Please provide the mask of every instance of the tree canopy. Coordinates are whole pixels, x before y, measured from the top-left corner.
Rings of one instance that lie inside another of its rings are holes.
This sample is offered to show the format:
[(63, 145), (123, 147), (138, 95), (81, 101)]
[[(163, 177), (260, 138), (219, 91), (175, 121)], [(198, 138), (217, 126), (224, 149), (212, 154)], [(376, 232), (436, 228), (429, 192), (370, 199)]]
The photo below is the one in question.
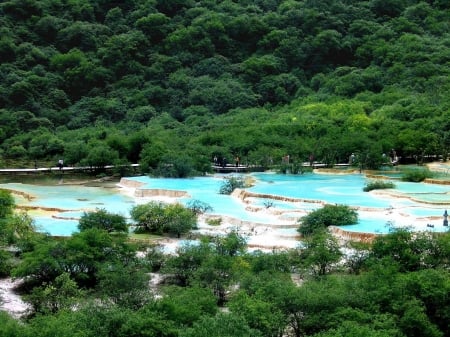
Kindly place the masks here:
[(167, 2), (142, 0), (106, 3), (100, 0), (62, 3), (49, 1), (8, 0), (0, 5), (1, 22), (0, 57), (0, 166), (19, 165), (32, 166), (35, 161), (52, 162), (63, 156), (68, 165), (82, 164), (98, 169), (110, 164), (141, 163), (146, 172), (183, 176), (205, 172), (215, 155), (230, 162), (238, 155), (243, 162), (265, 165), (281, 162), (282, 156), (289, 154), (294, 162), (306, 162), (311, 154), (319, 161), (332, 165), (338, 162), (347, 162), (351, 153), (358, 154), (361, 167), (373, 168), (381, 164), (381, 155), (395, 149), (402, 161), (421, 162), (440, 155), (446, 158), (449, 151), (449, 72), (448, 57), (449, 29), (449, 7), (445, 1), (395, 0), (386, 2), (373, 0), (281, 1), (171, 1)]

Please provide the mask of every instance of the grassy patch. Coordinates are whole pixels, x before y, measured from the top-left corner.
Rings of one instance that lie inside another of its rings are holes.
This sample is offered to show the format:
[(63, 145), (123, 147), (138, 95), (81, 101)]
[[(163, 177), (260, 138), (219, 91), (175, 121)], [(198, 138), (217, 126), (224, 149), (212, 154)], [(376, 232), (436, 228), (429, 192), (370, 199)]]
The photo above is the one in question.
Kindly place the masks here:
[(206, 220), (207, 224), (211, 226), (220, 226), (222, 222), (222, 218), (220, 217), (216, 218), (211, 218)]
[(410, 168), (412, 169), (407, 169), (402, 172), (403, 174), (401, 178), (402, 181), (413, 182), (420, 182), (428, 178), (431, 178), (435, 175), (427, 168), (415, 168), (417, 169)]
[(128, 237), (129, 237), (130, 240), (150, 242), (156, 242), (159, 240), (163, 239), (164, 237), (160, 235), (156, 235), (147, 233), (130, 233)]
[(367, 183), (365, 187), (364, 186), (363, 191), (368, 192), (372, 190), (381, 189), (388, 189), (395, 188), (395, 184), (393, 182), (389, 181), (378, 180), (374, 180)]

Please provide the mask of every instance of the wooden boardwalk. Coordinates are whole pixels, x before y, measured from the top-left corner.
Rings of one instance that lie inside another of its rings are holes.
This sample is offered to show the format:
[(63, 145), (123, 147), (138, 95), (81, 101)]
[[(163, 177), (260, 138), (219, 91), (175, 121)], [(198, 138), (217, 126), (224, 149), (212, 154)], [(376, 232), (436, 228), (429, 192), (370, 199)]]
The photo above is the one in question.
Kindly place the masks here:
[[(115, 167), (112, 165), (108, 165), (103, 167), (92, 167), (88, 166), (78, 167), (64, 167), (60, 168), (56, 166), (54, 167), (49, 167), (27, 168), (12, 168), (0, 169), (0, 175), (22, 175), (50, 173), (64, 173), (66, 172), (71, 173), (90, 172), (94, 172), (97, 170), (111, 170)], [(139, 166), (139, 164), (131, 164), (130, 167), (135, 168)]]
[[(34, 174), (57, 173), (79, 173), (86, 172), (84, 173), (94, 172), (100, 170), (110, 171), (115, 167), (112, 165), (108, 165), (103, 167), (91, 167), (87, 166), (81, 167), (73, 167), (69, 166), (60, 168), (56, 166), (54, 167), (23, 168), (10, 168), (0, 169), (0, 175), (30, 175)], [(258, 172), (262, 172), (266, 170), (263, 166), (253, 165), (237, 165), (228, 164), (225, 166), (212, 164), (211, 169), (217, 173), (237, 173)], [(326, 167), (326, 165), (321, 163), (314, 163), (313, 168), (317, 168)], [(349, 166), (349, 164), (335, 164), (334, 167), (344, 167)], [(130, 164), (131, 168), (135, 169), (139, 167), (139, 164)], [(310, 167), (310, 163), (304, 163), (303, 167)]]
[(262, 172), (265, 170), (262, 166), (250, 165), (237, 165), (239, 166), (229, 164), (229, 165), (224, 166), (218, 165), (212, 165), (211, 167), (215, 173), (231, 173), (236, 172), (236, 173), (257, 172)]
[[(225, 166), (217, 165), (212, 164), (211, 167), (214, 172), (221, 173), (230, 173), (237, 172), (235, 173), (258, 172), (262, 172), (266, 170), (264, 167), (255, 165), (240, 165), (238, 166), (230, 164)], [(322, 163), (315, 162), (311, 168), (323, 168), (328, 166)], [(333, 167), (346, 167), (351, 166), (346, 163), (337, 164), (333, 165)], [(306, 167), (311, 167), (309, 162), (306, 162), (301, 166)]]

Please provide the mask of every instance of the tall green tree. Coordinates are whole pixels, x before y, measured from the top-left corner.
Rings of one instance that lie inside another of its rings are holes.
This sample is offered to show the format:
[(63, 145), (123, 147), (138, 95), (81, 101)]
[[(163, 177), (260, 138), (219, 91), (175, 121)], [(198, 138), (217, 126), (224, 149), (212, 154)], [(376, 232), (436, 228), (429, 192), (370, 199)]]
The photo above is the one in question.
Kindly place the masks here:
[(336, 238), (326, 230), (315, 231), (310, 237), (305, 239), (305, 245), (300, 255), (303, 260), (302, 262), (307, 269), (311, 271), (313, 275), (319, 276), (323, 276), (331, 272), (331, 271), (342, 258), (343, 254), (340, 250), (340, 248)]

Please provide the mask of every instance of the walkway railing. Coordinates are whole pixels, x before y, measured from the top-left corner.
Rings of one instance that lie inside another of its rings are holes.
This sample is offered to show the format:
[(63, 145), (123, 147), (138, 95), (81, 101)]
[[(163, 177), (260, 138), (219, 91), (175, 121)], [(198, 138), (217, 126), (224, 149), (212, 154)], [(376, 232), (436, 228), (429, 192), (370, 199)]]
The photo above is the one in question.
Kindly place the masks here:
[[(55, 172), (53, 173), (64, 172), (93, 172), (97, 170), (111, 170), (116, 167), (113, 165), (107, 165), (102, 167), (85, 166), (75, 167), (69, 166), (60, 168), (56, 166), (54, 167), (49, 167), (27, 168), (12, 168), (0, 169), (0, 175), (3, 174), (7, 175), (8, 174), (27, 174), (46, 173)], [(139, 164), (131, 164), (130, 167), (134, 168), (139, 167)]]

